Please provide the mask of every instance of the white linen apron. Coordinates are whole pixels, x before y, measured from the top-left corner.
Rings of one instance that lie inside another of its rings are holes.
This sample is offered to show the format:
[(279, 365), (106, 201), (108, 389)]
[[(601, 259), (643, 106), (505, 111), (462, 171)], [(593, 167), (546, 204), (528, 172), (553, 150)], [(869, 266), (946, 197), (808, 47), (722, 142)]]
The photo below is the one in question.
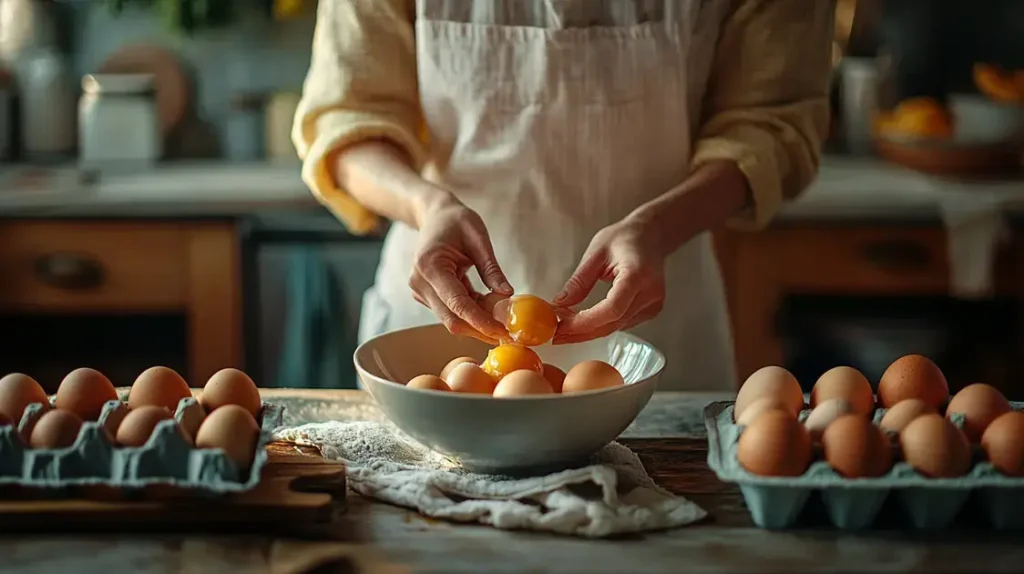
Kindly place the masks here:
[[(595, 233), (686, 180), (691, 149), (691, 107), (702, 95), (718, 27), (702, 9), (719, 0), (474, 0), (418, 0), (416, 30), (420, 97), (433, 155), (424, 175), (450, 189), (485, 221), (499, 262), (517, 293), (532, 293), (551, 300), (574, 271)], [(734, 357), (724, 289), (710, 234), (703, 232), (669, 257), (666, 267), (667, 295), (662, 314), (632, 330), (666, 353), (667, 364), (659, 390), (732, 390), (736, 388)], [(387, 235), (374, 287), (364, 297), (359, 340), (397, 329), (438, 322), (431, 310), (415, 302), (407, 285), (417, 248), (417, 231), (396, 223)], [(588, 307), (605, 296), (609, 285), (600, 283), (584, 304)], [(487, 292), (474, 271), (470, 277), (481, 292)], [(701, 54), (691, 53), (695, 37), (700, 37)], [(688, 75), (696, 66), (699, 78)]]

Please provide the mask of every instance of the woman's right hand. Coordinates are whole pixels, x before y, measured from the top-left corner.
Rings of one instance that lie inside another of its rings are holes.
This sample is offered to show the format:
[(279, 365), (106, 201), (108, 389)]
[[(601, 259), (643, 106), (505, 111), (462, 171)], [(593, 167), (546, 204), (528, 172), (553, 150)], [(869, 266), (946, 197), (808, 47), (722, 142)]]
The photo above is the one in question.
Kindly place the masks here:
[(472, 266), (476, 268), (483, 282), (491, 291), (510, 296), (514, 291), (497, 262), (484, 222), (478, 214), (464, 205), (447, 191), (433, 197), (429, 204), (418, 210), (419, 247), (409, 284), (417, 301), (430, 308), (451, 333), (471, 336), (492, 344), (507, 336), (506, 328), (479, 305), (480, 294), (474, 291), (466, 274)]

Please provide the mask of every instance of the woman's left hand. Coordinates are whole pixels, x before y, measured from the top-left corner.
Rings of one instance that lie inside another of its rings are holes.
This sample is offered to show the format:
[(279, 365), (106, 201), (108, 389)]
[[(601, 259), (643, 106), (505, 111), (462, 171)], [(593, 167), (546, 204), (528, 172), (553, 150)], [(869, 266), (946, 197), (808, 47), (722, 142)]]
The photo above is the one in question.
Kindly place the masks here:
[(667, 254), (656, 237), (652, 226), (628, 219), (603, 229), (594, 236), (578, 267), (561, 292), (552, 302), (558, 307), (567, 308), (582, 303), (599, 281), (610, 282), (611, 286), (605, 299), (590, 308), (563, 316), (553, 340), (554, 344), (578, 343), (606, 336), (616, 331), (630, 328), (657, 316), (662, 311), (665, 294), (664, 266)]

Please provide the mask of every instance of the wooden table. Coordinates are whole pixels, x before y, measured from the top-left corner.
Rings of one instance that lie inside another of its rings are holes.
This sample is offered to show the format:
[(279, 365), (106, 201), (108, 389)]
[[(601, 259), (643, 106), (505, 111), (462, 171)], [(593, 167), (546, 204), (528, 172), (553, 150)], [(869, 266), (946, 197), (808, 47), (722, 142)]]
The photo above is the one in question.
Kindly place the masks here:
[[(752, 526), (738, 489), (718, 481), (705, 465), (706, 444), (699, 414), (705, 404), (725, 397), (707, 394), (659, 393), (621, 441), (636, 451), (655, 480), (668, 489), (684, 495), (711, 512), (711, 520), (678, 530), (614, 540), (593, 541), (438, 522), (421, 517), (413, 512), (350, 495), (347, 508), (327, 535), (345, 542), (303, 542), (262, 538), (201, 538), (187, 535), (135, 536), (37, 536), (0, 539), (0, 572), (131, 572), (147, 573), (188, 572), (303, 572), (299, 560), (330, 552), (370, 551), (401, 567), (397, 571), (452, 574), (489, 572), (510, 573), (568, 573), (593, 574), (707, 572), (1021, 572), (1024, 556), (1019, 533), (994, 533), (981, 527), (926, 534), (907, 532), (895, 518), (883, 517), (881, 528), (860, 534), (842, 534), (827, 527), (822, 517), (812, 518), (804, 529), (772, 533)], [(265, 398), (285, 405), (286, 424), (332, 420), (376, 419), (382, 416), (366, 395), (355, 391), (267, 390)]]

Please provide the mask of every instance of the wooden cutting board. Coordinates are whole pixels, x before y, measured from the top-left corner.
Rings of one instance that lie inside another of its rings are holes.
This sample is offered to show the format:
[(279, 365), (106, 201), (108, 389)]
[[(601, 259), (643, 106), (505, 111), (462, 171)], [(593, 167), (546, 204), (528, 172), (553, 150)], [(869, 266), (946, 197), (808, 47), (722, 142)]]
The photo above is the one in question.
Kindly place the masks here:
[(10, 497), (0, 500), (0, 531), (15, 532), (38, 531), (55, 532), (88, 530), (206, 532), (253, 532), (303, 530), (311, 526), (328, 524), (342, 507), (346, 486), (344, 466), (282, 443), (272, 443), (268, 448), (270, 459), (257, 488), (221, 499), (195, 498), (157, 491), (140, 500), (115, 500), (101, 500), (96, 492), (92, 498), (25, 499), (27, 492), (22, 491), (17, 499)]

